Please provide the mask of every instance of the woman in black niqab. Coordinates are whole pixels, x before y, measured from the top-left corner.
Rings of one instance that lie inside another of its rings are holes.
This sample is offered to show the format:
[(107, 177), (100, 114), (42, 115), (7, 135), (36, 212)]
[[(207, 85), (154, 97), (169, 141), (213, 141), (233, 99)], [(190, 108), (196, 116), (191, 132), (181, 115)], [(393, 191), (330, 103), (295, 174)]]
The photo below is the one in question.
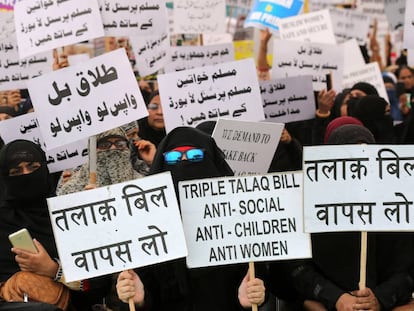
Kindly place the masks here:
[[(22, 228), (27, 228), (33, 237), (40, 241), (52, 259), (57, 257), (57, 252), (54, 240), (47, 204), (46, 198), (54, 195), (53, 190), (53, 184), (47, 167), (46, 156), (39, 146), (29, 141), (23, 140), (16, 140), (2, 147), (0, 154), (0, 177), (4, 185), (5, 197), (0, 206), (0, 282), (4, 281), (20, 269), (14, 258), (15, 254), (10, 251), (11, 246), (8, 240), (8, 235)], [(15, 176), (9, 176), (9, 170), (22, 162), (38, 162), (42, 165), (30, 174), (26, 174)]]

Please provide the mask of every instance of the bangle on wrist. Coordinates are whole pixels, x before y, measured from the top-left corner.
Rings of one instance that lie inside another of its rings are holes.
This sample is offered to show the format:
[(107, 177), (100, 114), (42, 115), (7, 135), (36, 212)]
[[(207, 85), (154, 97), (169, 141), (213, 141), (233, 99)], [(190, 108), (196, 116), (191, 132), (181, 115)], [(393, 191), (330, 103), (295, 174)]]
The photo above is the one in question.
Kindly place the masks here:
[(62, 275), (63, 277), (63, 272), (62, 267), (60, 261), (56, 259), (56, 261), (58, 264), (58, 269), (55, 276), (53, 280), (57, 282), (61, 281)]
[(322, 118), (326, 118), (330, 116), (331, 112), (329, 111), (325, 113), (320, 112), (320, 111), (318, 108), (315, 113), (317, 117)]

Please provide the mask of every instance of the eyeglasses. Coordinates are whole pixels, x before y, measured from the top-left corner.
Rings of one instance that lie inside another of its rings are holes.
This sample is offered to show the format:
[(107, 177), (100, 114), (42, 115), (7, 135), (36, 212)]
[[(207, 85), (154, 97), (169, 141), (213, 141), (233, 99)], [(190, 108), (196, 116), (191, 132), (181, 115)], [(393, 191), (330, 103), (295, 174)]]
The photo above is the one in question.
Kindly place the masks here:
[(113, 146), (111, 145), (115, 145), (116, 149), (123, 149), (127, 148), (128, 144), (128, 142), (124, 140), (118, 140), (113, 142), (111, 141), (105, 140), (107, 141), (101, 141), (97, 143), (97, 148), (105, 150), (109, 149)]
[(150, 103), (149, 105), (148, 103), (147, 109), (152, 110), (158, 110), (158, 109), (160, 106), (160, 104), (156, 103)]
[(174, 150), (166, 152), (162, 155), (164, 155), (165, 162), (170, 165), (172, 165), (176, 164), (181, 161), (184, 154), (185, 154), (188, 161), (193, 162), (199, 162), (203, 161), (204, 157), (204, 150), (202, 149), (194, 148), (196, 149), (191, 149), (184, 151), (180, 151)]

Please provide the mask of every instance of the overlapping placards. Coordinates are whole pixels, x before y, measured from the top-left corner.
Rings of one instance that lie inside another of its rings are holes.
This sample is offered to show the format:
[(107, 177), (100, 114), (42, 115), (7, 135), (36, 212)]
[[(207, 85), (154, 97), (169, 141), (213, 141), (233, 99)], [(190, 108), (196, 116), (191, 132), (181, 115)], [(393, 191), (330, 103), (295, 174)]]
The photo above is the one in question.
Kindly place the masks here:
[(310, 236), (303, 232), (302, 193), (302, 173), (298, 172), (238, 177), (226, 177), (187, 181), (179, 183), (180, 202), (184, 228), (188, 250), (187, 263), (190, 268), (256, 261), (276, 260), (311, 257)]
[(183, 257), (187, 254), (183, 230), (172, 179), (170, 173), (167, 172), (114, 185), (48, 199), (49, 211), (59, 255), (65, 275), (67, 281), (86, 279), (96, 276), (103, 275)]

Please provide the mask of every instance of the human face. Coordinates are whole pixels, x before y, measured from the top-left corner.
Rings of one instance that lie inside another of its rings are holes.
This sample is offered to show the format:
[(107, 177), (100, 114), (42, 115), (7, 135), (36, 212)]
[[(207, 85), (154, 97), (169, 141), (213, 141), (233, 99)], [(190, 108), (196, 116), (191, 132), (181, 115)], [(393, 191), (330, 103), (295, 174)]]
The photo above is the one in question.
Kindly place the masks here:
[(406, 90), (410, 89), (414, 87), (414, 78), (412, 72), (407, 68), (402, 68), (399, 74), (399, 81), (403, 83)]
[(17, 176), (29, 174), (35, 171), (41, 167), (41, 163), (39, 162), (28, 162), (22, 161), (24, 162), (21, 162), (17, 165), (16, 166), (9, 169), (9, 176)]
[(148, 123), (153, 129), (157, 130), (161, 130), (165, 128), (165, 125), (164, 121), (162, 108), (161, 104), (160, 97), (161, 96), (157, 95), (152, 98), (152, 99), (148, 105), (147, 109), (149, 114), (148, 117)]
[(126, 140), (126, 139), (119, 138), (115, 137), (110, 137), (112, 138), (106, 138), (102, 139), (97, 142), (97, 151), (114, 150), (124, 150), (128, 148), (128, 144)]

